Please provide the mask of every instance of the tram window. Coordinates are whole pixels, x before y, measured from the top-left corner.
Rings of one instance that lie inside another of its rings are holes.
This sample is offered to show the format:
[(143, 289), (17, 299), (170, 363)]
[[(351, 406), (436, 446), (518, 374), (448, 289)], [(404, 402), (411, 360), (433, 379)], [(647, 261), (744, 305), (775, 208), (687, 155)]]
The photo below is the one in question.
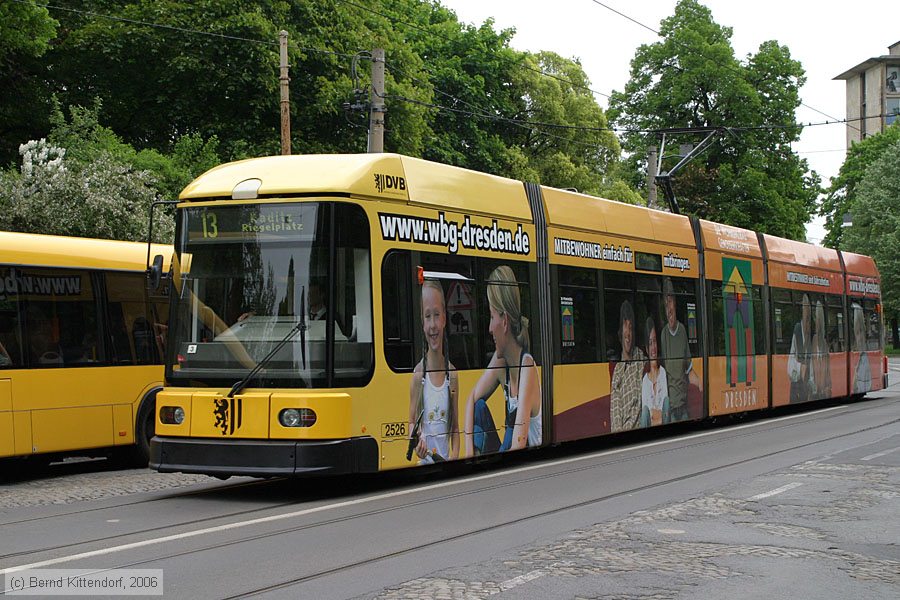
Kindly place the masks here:
[(613, 290), (630, 291), (634, 289), (634, 275), (629, 273), (625, 273), (614, 271), (604, 271), (603, 276), (603, 283), (604, 289)]
[(866, 322), (864, 309), (862, 305), (862, 300), (857, 299), (852, 302), (849, 313), (850, 323), (850, 343), (851, 351), (858, 352), (866, 350)]
[(634, 275), (605, 271), (603, 275), (604, 279), (604, 304), (606, 340), (605, 359), (610, 362), (622, 360), (622, 324), (630, 326), (626, 333), (630, 340), (630, 344), (632, 348), (638, 345), (638, 332), (643, 329), (640, 318), (635, 307)]
[[(17, 290), (4, 289), (3, 297), (0, 301), (0, 368), (19, 367), (23, 365), (22, 354), (21, 329), (19, 316), (18, 297)], [(16, 271), (11, 268), (0, 269), (0, 281), (7, 282), (16, 282)]]
[(596, 362), (604, 360), (600, 354), (598, 313), (600, 309), (599, 294), (595, 270), (560, 267), (558, 272), (559, 282), (559, 308), (561, 331), (561, 363), (570, 364)]
[(646, 292), (661, 293), (662, 278), (654, 276), (642, 276), (640, 275), (636, 277), (637, 283), (637, 290), (640, 292)]
[(411, 371), (414, 366), (413, 350), (412, 307), (414, 305), (412, 292), (413, 272), (409, 252), (403, 251), (393, 251), (386, 256), (382, 265), (382, 293), (385, 357), (390, 368), (396, 371)]
[(826, 315), (827, 331), (826, 338), (830, 352), (843, 352), (847, 350), (845, 327), (845, 321), (841, 296), (833, 295), (827, 295)]
[[(664, 347), (662, 336), (669, 330), (666, 297), (671, 295), (674, 309), (673, 317), (675, 329), (684, 328), (688, 341), (688, 351), (691, 356), (698, 356), (699, 325), (694, 280), (687, 279), (626, 274), (604, 271), (604, 303), (606, 335), (606, 360), (620, 360), (622, 349), (620, 334), (620, 324), (630, 313), (634, 316), (632, 345), (639, 348), (643, 354), (647, 354), (649, 337), (648, 319), (652, 319), (661, 355)], [(676, 355), (668, 358), (681, 358)]]
[(335, 308), (334, 323), (334, 385), (358, 385), (359, 379), (372, 371), (374, 352), (372, 305), (372, 291), (368, 220), (365, 214), (358, 206), (350, 204), (336, 204), (334, 219), (339, 225), (334, 242), (334, 248), (332, 280), (333, 304)]
[[(495, 350), (494, 343), (489, 332), (490, 316), (489, 304), (487, 298), (487, 287), (491, 277), (496, 269), (508, 268), (514, 278), (518, 291), (520, 316), (528, 318), (528, 327), (529, 351), (537, 362), (540, 356), (538, 347), (540, 338), (538, 328), (544, 326), (536, 313), (536, 306), (532, 306), (532, 297), (528, 264), (512, 261), (485, 260), (479, 262), (479, 277), (476, 287), (476, 307), (479, 313), (476, 317), (482, 342), (482, 357), (480, 367), (487, 365)], [(507, 302), (514, 302), (509, 298)]]
[[(663, 293), (660, 299), (660, 316), (661, 330), (660, 335), (672, 329), (669, 323), (668, 303), (670, 294), (674, 302), (674, 325), (676, 331), (683, 326), (687, 337), (688, 345), (687, 350), (690, 356), (695, 357), (700, 356), (699, 346), (700, 326), (700, 315), (696, 295), (697, 283), (694, 279), (673, 277), (662, 277), (662, 284)], [(663, 355), (666, 344), (660, 340), (660, 351)], [(670, 356), (667, 358), (684, 358), (679, 356)]]
[[(430, 253), (421, 255), (422, 265), (425, 271), (444, 273), (438, 280), (443, 290), (446, 313), (445, 333), (449, 348), (450, 361), (456, 369), (471, 369), (484, 367), (478, 352), (478, 337), (480, 333), (477, 327), (477, 294), (474, 277), (475, 269), (474, 259), (466, 257)], [(414, 300), (414, 327), (417, 343), (417, 361), (422, 355), (424, 344), (421, 316), (421, 293)]]
[(754, 335), (755, 351), (757, 355), (768, 354), (768, 348), (767, 333), (765, 323), (765, 305), (763, 299), (762, 286), (753, 286)]
[(723, 284), (719, 281), (709, 281), (707, 284), (707, 291), (709, 310), (708, 314), (709, 340), (710, 341), (709, 352), (709, 356), (721, 356), (725, 355), (725, 323), (724, 310), (725, 302), (723, 298)]
[(870, 351), (879, 350), (882, 346), (881, 321), (880, 313), (877, 309), (877, 304), (875, 300), (869, 299), (864, 299), (863, 304), (866, 326), (865, 330), (866, 342), (866, 349)]
[(794, 303), (791, 291), (778, 288), (771, 288), (774, 310), (773, 322), (775, 331), (775, 354), (789, 354), (795, 325), (799, 322), (800, 313)]
[(43, 367), (78, 365), (104, 362), (98, 329), (98, 312), (90, 273), (86, 271), (68, 271), (37, 269), (21, 270), (20, 279), (24, 293), (20, 296), (26, 301), (25, 328), (30, 363), (34, 366)]
[[(810, 331), (809, 335), (814, 342), (809, 349), (812, 354), (818, 354), (817, 344), (819, 339), (824, 338), (827, 347), (828, 334), (827, 327), (827, 312), (826, 298), (824, 294), (808, 293), (807, 295), (810, 305)], [(803, 298), (801, 293), (801, 316), (802, 314), (802, 302)]]

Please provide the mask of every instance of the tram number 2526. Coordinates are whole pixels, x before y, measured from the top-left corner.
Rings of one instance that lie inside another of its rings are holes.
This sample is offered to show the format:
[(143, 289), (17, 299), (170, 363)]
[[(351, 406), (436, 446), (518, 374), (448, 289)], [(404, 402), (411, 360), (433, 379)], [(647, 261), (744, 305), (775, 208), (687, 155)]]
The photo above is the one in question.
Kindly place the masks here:
[(403, 422), (397, 422), (395, 423), (386, 423), (382, 425), (382, 438), (407, 437), (407, 423)]

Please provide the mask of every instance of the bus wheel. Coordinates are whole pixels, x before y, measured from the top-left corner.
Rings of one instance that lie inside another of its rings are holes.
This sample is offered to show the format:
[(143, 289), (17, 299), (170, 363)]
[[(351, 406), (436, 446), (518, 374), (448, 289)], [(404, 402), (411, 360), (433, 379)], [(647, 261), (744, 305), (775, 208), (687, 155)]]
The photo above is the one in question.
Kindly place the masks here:
[(149, 443), (155, 432), (155, 395), (150, 395), (143, 400), (139, 408), (137, 418), (135, 422), (135, 445), (123, 449), (119, 454), (122, 467), (143, 468), (148, 467), (149, 457)]

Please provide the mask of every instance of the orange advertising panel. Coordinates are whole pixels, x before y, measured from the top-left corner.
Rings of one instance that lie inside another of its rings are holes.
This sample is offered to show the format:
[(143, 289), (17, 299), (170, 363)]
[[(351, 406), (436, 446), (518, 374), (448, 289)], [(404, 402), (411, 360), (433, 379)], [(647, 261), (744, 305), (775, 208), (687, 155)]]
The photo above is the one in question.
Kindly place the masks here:
[[(386, 252), (390, 248), (427, 249), (431, 251), (443, 251), (457, 255), (483, 255), (512, 256), (518, 258), (534, 258), (536, 246), (534, 225), (527, 222), (484, 217), (467, 213), (456, 213), (409, 207), (404, 207), (402, 211), (384, 210), (379, 206), (375, 220), (384, 245), (382, 251)], [(365, 206), (371, 212), (375, 212), (374, 207)]]
[(842, 274), (838, 271), (827, 271), (816, 268), (804, 266), (800, 264), (793, 264), (769, 262), (769, 282), (772, 287), (791, 289), (815, 293), (843, 294), (844, 289)]
[(723, 253), (716, 251), (711, 251), (707, 250), (705, 253), (706, 259), (706, 276), (708, 280), (729, 282), (733, 273), (731, 268), (727, 274), (725, 265), (738, 261), (748, 264), (752, 278), (748, 284), (762, 286), (765, 280), (763, 263), (761, 259), (754, 259), (751, 257), (744, 257), (738, 258), (733, 254)]
[(866, 277), (848, 274), (846, 277), (846, 287), (848, 296), (855, 298), (867, 298), (880, 299), (880, 279), (873, 277)]
[[(718, 356), (709, 358), (709, 416), (723, 415), (768, 408), (768, 368), (766, 355), (739, 357), (722, 357)], [(741, 369), (740, 361), (749, 362), (747, 368)]]
[(781, 406), (846, 395), (847, 389), (847, 362), (845, 353), (817, 354), (812, 353), (806, 354), (798, 352), (792, 355), (773, 355), (772, 369), (772, 406)]
[(851, 352), (851, 376), (852, 394), (862, 394), (871, 391), (875, 391), (883, 389), (883, 360), (881, 352)]

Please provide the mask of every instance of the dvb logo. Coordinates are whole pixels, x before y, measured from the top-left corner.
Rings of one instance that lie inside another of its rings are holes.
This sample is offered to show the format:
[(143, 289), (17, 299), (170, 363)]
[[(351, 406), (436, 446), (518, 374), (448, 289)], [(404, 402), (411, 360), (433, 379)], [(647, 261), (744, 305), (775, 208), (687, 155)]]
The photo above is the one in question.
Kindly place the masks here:
[(405, 191), (406, 187), (405, 178), (398, 176), (394, 176), (377, 173), (374, 176), (376, 190), (380, 193), (390, 190)]

